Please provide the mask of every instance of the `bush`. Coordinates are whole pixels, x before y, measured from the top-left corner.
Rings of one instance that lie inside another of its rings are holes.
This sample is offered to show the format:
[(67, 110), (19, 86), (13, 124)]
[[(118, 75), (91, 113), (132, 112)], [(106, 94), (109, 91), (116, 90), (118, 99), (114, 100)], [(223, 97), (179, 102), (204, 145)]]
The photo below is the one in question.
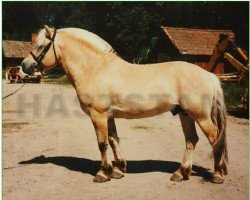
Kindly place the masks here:
[(226, 106), (228, 109), (233, 108), (243, 107), (242, 106), (241, 98), (244, 96), (245, 92), (245, 87), (240, 86), (237, 82), (225, 82), (222, 84), (223, 92), (224, 90), (225, 102)]

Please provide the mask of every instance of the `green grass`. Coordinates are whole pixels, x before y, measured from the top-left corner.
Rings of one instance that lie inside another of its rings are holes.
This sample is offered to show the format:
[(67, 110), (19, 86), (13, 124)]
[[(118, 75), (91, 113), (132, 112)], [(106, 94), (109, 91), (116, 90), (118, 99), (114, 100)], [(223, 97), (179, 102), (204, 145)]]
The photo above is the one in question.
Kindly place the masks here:
[[(247, 105), (247, 109), (243, 109), (243, 103), (241, 102), (241, 98), (244, 96), (246, 87), (241, 86), (236, 82), (225, 82), (227, 83), (223, 83), (222, 86), (224, 93), (225, 99), (225, 103), (227, 108), (227, 112), (231, 115), (242, 118), (244, 118), (248, 119), (249, 117), (249, 108)], [(249, 104), (249, 96), (247, 96), (247, 101)]]
[(236, 82), (226, 82), (222, 84), (223, 92), (224, 90), (225, 102), (226, 106), (230, 108), (237, 107), (241, 106), (241, 97), (243, 96), (245, 92), (245, 88), (241, 86)]
[(58, 84), (63, 85), (71, 85), (71, 84), (67, 78), (66, 76), (59, 76), (51, 75), (45, 78), (43, 78), (43, 82), (46, 83)]

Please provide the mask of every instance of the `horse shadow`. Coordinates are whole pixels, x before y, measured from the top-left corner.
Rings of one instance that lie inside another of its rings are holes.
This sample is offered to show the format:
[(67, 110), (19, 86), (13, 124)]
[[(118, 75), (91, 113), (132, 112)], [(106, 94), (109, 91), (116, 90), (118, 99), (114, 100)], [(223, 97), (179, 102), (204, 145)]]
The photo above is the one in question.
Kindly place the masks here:
[[(99, 161), (82, 158), (66, 156), (44, 157), (46, 156), (42, 155), (32, 159), (24, 161), (19, 162), (19, 164), (46, 164), (51, 163), (55, 165), (64, 167), (70, 170), (89, 174), (95, 176), (100, 167), (101, 162)], [(180, 163), (172, 161), (152, 160), (134, 160), (130, 161), (127, 161), (127, 169), (126, 173), (130, 173), (132, 174), (137, 173), (160, 172), (172, 173), (176, 171), (179, 167)], [(207, 169), (197, 165), (193, 165), (192, 170), (192, 176), (198, 176), (202, 177), (205, 181), (209, 181), (213, 178), (211, 172)]]

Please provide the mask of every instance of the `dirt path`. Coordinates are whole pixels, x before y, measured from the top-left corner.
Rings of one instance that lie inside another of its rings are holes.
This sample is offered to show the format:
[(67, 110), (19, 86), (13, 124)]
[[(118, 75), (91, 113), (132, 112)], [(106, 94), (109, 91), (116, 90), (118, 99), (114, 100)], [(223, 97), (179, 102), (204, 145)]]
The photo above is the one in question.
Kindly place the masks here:
[[(118, 132), (121, 139), (121, 145), (124, 156), (128, 162), (128, 171), (123, 179), (110, 181), (103, 184), (93, 183), (92, 179), (98, 169), (100, 156), (93, 127), (89, 118), (83, 115), (76, 100), (75, 92), (72, 87), (44, 84), (28, 84), (18, 95), (12, 96), (3, 101), (3, 199), (9, 200), (30, 199), (34, 200), (39, 199), (84, 199), (88, 200), (97, 199), (190, 199), (221, 199), (244, 200), (248, 198), (248, 120), (228, 117), (228, 127), (227, 136), (230, 162), (228, 166), (229, 174), (222, 185), (216, 185), (204, 180), (213, 168), (213, 159), (211, 155), (211, 148), (202, 132), (197, 127), (200, 140), (197, 144), (193, 170), (193, 174), (189, 180), (178, 183), (170, 181), (171, 174), (177, 169), (184, 153), (184, 138), (178, 116), (174, 117), (169, 113), (157, 117), (137, 120), (130, 120), (120, 119), (116, 120)], [(14, 85), (3, 82), (3, 95), (7, 94), (21, 84)]]

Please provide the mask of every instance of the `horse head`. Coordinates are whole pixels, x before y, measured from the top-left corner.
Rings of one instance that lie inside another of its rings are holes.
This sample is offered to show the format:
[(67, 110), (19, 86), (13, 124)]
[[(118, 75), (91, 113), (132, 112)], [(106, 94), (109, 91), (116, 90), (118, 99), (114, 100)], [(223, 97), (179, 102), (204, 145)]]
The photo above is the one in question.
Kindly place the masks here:
[(56, 29), (49, 28), (46, 24), (45, 28), (41, 30), (40, 31), (37, 38), (36, 42), (36, 46), (30, 53), (23, 61), (22, 64), (22, 68), (24, 72), (31, 75), (32, 74), (36, 71), (42, 71), (45, 69), (47, 69), (55, 67), (58, 63), (58, 55), (56, 51), (55, 43), (56, 39)]

